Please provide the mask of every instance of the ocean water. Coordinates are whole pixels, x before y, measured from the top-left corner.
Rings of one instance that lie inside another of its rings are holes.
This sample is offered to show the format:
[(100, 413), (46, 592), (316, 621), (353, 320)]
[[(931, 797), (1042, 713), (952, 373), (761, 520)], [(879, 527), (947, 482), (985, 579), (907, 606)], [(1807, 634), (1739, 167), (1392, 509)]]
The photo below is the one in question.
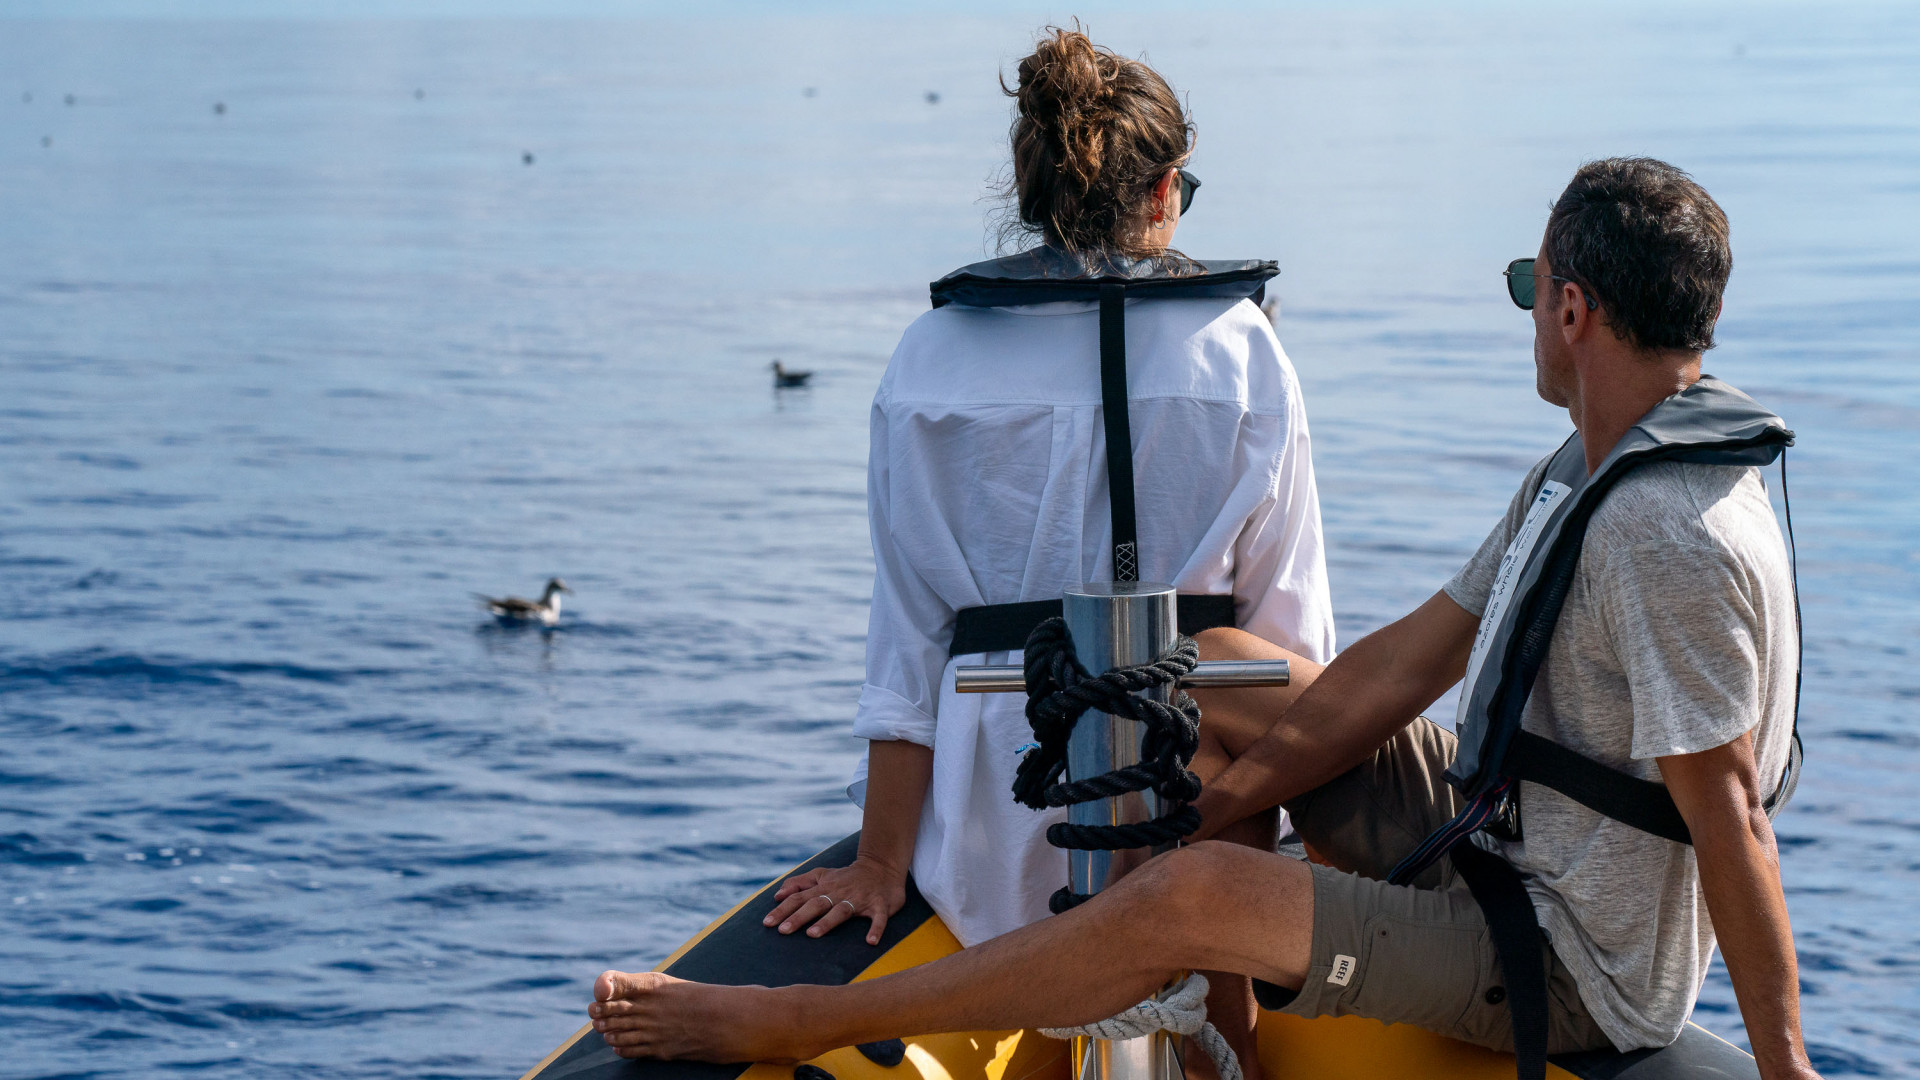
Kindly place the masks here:
[[(996, 85), (1040, 25), (1074, 10), (1005, 7), (967, 17), (858, 10), (590, 20), (0, 21), (0, 1057), (3, 1077), (515, 1077), (575, 1028), (594, 972), (647, 965), (757, 884), (857, 826), (845, 797), (870, 574), (863, 497), (867, 403), (899, 330), (924, 308), (926, 281), (991, 251), (1009, 105)], [(1650, 153), (1689, 167), (1729, 210), (1737, 265), (1711, 369), (1777, 408), (1801, 436), (1790, 462), (1806, 624), (1805, 778), (1777, 829), (1800, 952), (1807, 1038), (1827, 1076), (1893, 1076), (1920, 1070), (1917, 650), (1920, 613), (1920, 16), (1904, 6), (1657, 6), (1548, 14), (1535, 7), (1082, 10), (1098, 39), (1152, 60), (1191, 101), (1205, 186), (1178, 240), (1193, 255), (1280, 259), (1281, 332), (1307, 391), (1343, 643), (1427, 597), (1478, 543), (1527, 467), (1568, 429), (1532, 392), (1528, 321), (1506, 301), (1498, 271), (1536, 248), (1547, 205), (1582, 159)], [(483, 618), (468, 592), (529, 592), (556, 573), (578, 590), (556, 632), (504, 632)], [(1696, 1018), (1743, 1040), (1729, 983), (1716, 971)], [(819, 372), (808, 390), (774, 392), (772, 359)]]

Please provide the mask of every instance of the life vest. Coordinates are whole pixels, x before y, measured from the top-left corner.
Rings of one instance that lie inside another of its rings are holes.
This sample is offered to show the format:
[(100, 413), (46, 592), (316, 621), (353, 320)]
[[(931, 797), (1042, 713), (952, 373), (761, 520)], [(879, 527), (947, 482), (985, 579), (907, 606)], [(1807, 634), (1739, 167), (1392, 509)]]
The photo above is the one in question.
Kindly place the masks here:
[[(1600, 813), (1679, 844), (1691, 842), (1687, 828), (1664, 785), (1630, 776), (1523, 730), (1522, 717), (1578, 565), (1587, 527), (1595, 510), (1619, 481), (1638, 467), (1655, 461), (1754, 466), (1771, 465), (1795, 439), (1780, 419), (1728, 383), (1703, 375), (1695, 384), (1661, 402), (1629, 430), (1589, 476), (1579, 435), (1571, 436), (1551, 460), (1521, 526), (1503, 556), (1471, 653), (1456, 724), (1458, 752), (1445, 777), (1471, 800), (1466, 811), (1428, 839), (1393, 872), (1395, 881), (1410, 880), (1453, 844), (1481, 827), (1514, 828), (1513, 800), (1522, 780), (1547, 786)], [(1787, 767), (1765, 806), (1774, 814), (1791, 795), (1801, 761), (1797, 726)]]
[[(1097, 301), (1099, 309), (1102, 408), (1107, 457), (1114, 580), (1137, 581), (1139, 560), (1126, 370), (1125, 307), (1126, 299), (1189, 298), (1262, 299), (1266, 282), (1280, 272), (1273, 261), (1197, 261), (1176, 257), (1137, 259), (1105, 254), (1075, 254), (1046, 244), (1015, 255), (965, 266), (930, 284), (932, 306), (1009, 307), (1067, 301)], [(958, 610), (949, 655), (1020, 650), (1035, 626), (1062, 613), (1060, 599), (982, 606)], [(1179, 631), (1184, 635), (1235, 623), (1232, 595), (1182, 595), (1178, 602)]]
[[(1599, 813), (1669, 841), (1691, 843), (1686, 824), (1665, 786), (1614, 769), (1522, 729), (1522, 717), (1574, 577), (1591, 515), (1620, 480), (1642, 465), (1662, 460), (1717, 465), (1765, 466), (1781, 458), (1795, 436), (1781, 420), (1742, 392), (1709, 375), (1663, 401), (1636, 423), (1589, 476), (1584, 448), (1576, 432), (1552, 457), (1526, 514), (1502, 560), (1469, 658), (1456, 725), (1459, 750), (1445, 777), (1469, 799), (1465, 808), (1397, 865), (1388, 880), (1406, 885), (1440, 857), (1451, 853), (1454, 866), (1483, 910), (1506, 982), (1519, 1076), (1524, 1080), (1545, 1076), (1548, 1008), (1540, 929), (1522, 877), (1500, 857), (1464, 841), (1481, 828), (1513, 840), (1523, 826), (1518, 801), (1520, 780), (1551, 788)], [(1797, 731), (1799, 676), (1796, 671), (1794, 728), (1787, 766), (1764, 806), (1774, 816), (1792, 795), (1803, 756)], [(1795, 580), (1796, 633), (1799, 607)]]

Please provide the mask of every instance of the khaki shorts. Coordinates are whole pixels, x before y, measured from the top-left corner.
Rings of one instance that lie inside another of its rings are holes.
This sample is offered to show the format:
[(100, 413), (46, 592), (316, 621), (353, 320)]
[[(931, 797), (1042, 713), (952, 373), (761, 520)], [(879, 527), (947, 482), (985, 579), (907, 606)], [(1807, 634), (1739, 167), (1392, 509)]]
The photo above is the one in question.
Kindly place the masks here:
[[(1394, 864), (1458, 811), (1463, 800), (1441, 775), (1454, 756), (1455, 737), (1422, 716), (1355, 769), (1285, 805), (1294, 824), (1314, 854), (1341, 868), (1313, 865), (1314, 915), (1311, 965), (1298, 994), (1257, 982), (1262, 1006), (1302, 1016), (1355, 1015), (1415, 1026), (1504, 1052), (1512, 1049), (1511, 1018), (1496, 953), (1480, 908), (1444, 858), (1408, 887), (1384, 883)], [(1543, 941), (1549, 1000), (1549, 1053), (1561, 1053), (1611, 1046), (1585, 1008), (1570, 974)]]

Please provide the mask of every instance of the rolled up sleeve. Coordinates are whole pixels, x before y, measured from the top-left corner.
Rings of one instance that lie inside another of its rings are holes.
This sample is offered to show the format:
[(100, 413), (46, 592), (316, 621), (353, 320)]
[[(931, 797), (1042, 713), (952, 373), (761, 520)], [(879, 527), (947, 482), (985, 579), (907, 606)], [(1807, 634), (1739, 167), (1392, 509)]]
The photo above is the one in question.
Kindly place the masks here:
[(854, 732), (858, 737), (878, 741), (901, 740), (927, 746), (933, 745), (941, 676), (944, 671), (956, 613), (911, 566), (897, 546), (892, 529), (890, 439), (884, 400), (876, 400), (872, 411), (868, 485), (869, 513), (875, 568), (875, 576), (866, 646), (866, 675), (855, 716)]

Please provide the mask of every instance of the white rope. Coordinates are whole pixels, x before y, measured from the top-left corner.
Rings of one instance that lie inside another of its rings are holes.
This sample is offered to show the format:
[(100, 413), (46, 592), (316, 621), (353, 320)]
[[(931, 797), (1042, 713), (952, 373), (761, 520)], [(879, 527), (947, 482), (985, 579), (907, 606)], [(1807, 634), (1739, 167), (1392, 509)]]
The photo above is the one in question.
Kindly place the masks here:
[(1210, 987), (1205, 977), (1194, 971), (1174, 986), (1165, 1000), (1148, 999), (1110, 1018), (1082, 1026), (1038, 1029), (1043, 1036), (1064, 1040), (1079, 1036), (1089, 1036), (1112, 1040), (1125, 1040), (1164, 1030), (1193, 1038), (1212, 1060), (1221, 1080), (1243, 1080), (1238, 1057), (1214, 1025), (1208, 1022), (1205, 999)]

